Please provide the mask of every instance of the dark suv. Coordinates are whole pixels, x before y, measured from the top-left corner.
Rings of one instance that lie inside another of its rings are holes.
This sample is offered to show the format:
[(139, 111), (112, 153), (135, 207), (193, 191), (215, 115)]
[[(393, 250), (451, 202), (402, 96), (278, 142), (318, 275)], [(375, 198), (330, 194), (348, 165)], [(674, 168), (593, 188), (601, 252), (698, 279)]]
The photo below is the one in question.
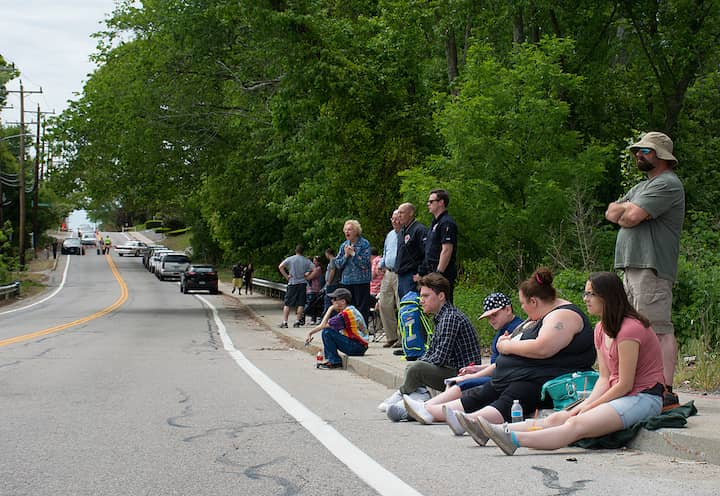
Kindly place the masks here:
[(200, 264), (190, 264), (180, 277), (180, 291), (187, 294), (190, 290), (207, 290), (212, 294), (218, 294), (218, 277), (217, 272), (212, 265)]

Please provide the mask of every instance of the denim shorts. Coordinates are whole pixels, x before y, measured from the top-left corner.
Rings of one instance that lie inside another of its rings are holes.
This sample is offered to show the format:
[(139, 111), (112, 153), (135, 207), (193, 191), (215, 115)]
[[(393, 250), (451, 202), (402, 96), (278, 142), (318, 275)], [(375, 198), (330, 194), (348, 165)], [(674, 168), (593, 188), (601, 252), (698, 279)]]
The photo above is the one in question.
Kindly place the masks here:
[(663, 402), (662, 397), (656, 395), (645, 393), (641, 393), (631, 396), (626, 396), (612, 400), (608, 404), (614, 408), (621, 418), (624, 428), (628, 428), (647, 418), (661, 414)]

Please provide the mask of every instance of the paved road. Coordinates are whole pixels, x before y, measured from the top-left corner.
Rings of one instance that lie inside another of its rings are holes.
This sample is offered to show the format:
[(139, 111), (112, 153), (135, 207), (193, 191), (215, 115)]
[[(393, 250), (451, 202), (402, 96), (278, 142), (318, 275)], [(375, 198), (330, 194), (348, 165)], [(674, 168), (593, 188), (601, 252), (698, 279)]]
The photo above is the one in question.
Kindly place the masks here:
[[(374, 407), (389, 391), (376, 383), (345, 371), (316, 371), (308, 354), (288, 347), (255, 321), (239, 301), (228, 296), (183, 296), (175, 282), (160, 282), (145, 271), (139, 259), (111, 256), (122, 282), (117, 281), (105, 256), (71, 257), (65, 285), (52, 299), (25, 310), (0, 314), (0, 495), (190, 495), (459, 494), (498, 491), (520, 494), (628, 494), (644, 492), (673, 495), (682, 490), (696, 495), (717, 494), (719, 466), (679, 462), (647, 453), (568, 450), (508, 458), (493, 447), (478, 448), (469, 438), (453, 438), (444, 425), (391, 424)], [(7, 339), (75, 321), (81, 323), (54, 333), (12, 343)], [(86, 321), (124, 298), (123, 283), (128, 296), (116, 310)], [(62, 273), (66, 256), (56, 271)]]

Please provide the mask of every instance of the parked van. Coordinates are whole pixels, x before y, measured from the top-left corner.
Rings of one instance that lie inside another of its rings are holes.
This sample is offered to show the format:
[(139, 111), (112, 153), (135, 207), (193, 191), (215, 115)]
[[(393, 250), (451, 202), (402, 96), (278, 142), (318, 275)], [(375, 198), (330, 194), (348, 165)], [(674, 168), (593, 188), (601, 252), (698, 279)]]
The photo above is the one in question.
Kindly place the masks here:
[(168, 278), (180, 278), (181, 275), (190, 264), (190, 258), (185, 254), (181, 252), (171, 252), (161, 255), (154, 274), (161, 280)]

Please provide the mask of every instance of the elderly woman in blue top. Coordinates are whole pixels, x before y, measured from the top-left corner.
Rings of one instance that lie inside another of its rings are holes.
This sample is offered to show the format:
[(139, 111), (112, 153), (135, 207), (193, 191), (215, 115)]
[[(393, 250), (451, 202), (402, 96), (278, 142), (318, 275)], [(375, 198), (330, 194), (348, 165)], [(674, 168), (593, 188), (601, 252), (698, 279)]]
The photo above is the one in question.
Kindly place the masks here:
[(337, 266), (342, 272), (340, 285), (350, 291), (354, 305), (361, 313), (363, 317), (367, 322), (370, 311), (371, 252), (370, 243), (361, 236), (362, 230), (360, 223), (356, 220), (347, 220), (344, 225), (343, 230), (346, 239), (340, 246), (335, 261)]

